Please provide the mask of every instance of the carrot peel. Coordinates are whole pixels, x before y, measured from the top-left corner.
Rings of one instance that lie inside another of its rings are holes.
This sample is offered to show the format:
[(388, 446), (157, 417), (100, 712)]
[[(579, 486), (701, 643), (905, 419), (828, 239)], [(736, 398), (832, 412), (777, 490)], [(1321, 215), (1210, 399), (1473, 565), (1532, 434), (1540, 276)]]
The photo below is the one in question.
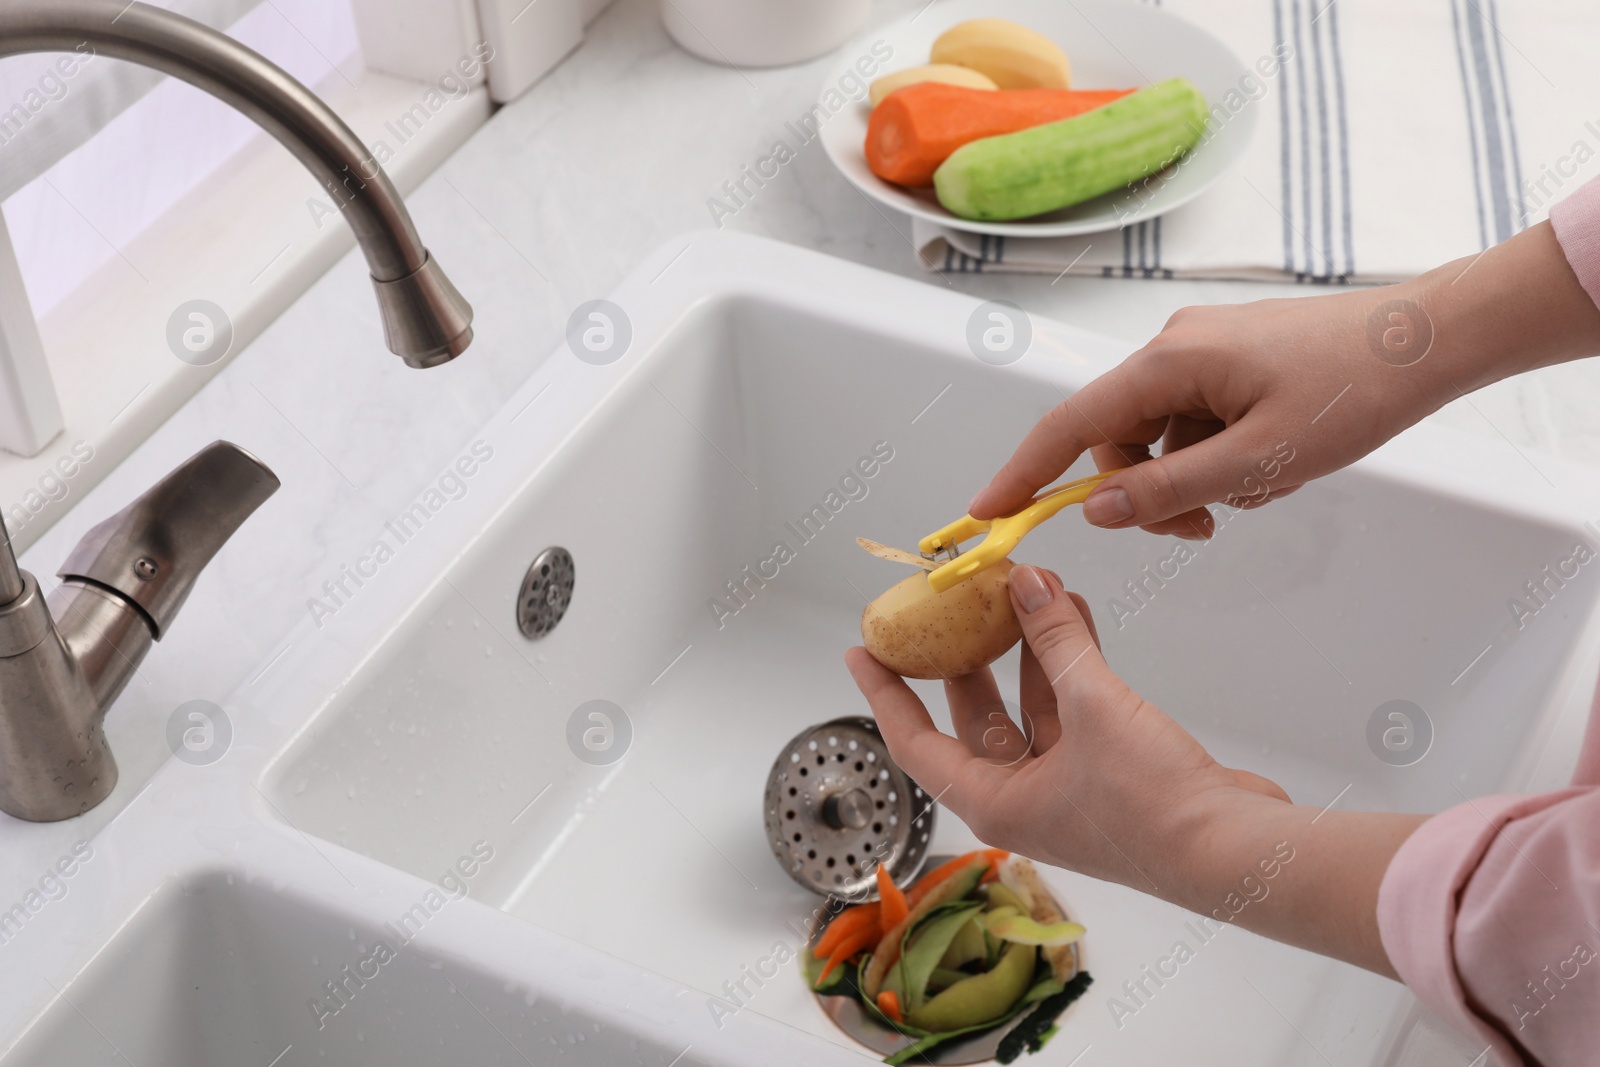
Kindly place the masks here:
[(964, 854), (944, 863), (923, 875), (906, 894), (908, 905), (914, 908), (927, 893), (950, 876), (967, 866), (977, 857), (984, 856), (989, 862), (989, 868), (985, 873), (983, 881), (991, 881), (996, 877), (999, 866), (1011, 853), (1001, 849), (981, 849)]
[(828, 957), (839, 943), (852, 934), (864, 928), (879, 926), (879, 903), (872, 902), (854, 906), (842, 912), (831, 921), (814, 946), (813, 953), (819, 957)]
[(897, 1023), (903, 1023), (903, 1016), (899, 998), (896, 992), (892, 990), (881, 990), (877, 997), (876, 1002), (879, 1010), (887, 1017)]
[(891, 929), (902, 921), (909, 912), (909, 905), (905, 894), (896, 886), (884, 865), (880, 864), (877, 868), (877, 882), (880, 898), (879, 925), (881, 929)]
[(821, 985), (835, 968), (848, 960), (864, 949), (874, 945), (878, 939), (878, 931), (875, 925), (851, 934), (835, 947), (817, 980), (817, 985)]

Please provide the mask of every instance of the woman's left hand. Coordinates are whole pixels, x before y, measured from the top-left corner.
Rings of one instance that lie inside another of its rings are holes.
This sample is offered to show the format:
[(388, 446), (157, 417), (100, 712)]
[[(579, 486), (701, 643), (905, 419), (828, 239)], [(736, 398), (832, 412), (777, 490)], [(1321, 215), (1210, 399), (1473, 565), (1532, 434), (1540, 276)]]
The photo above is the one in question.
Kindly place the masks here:
[(1210, 823), (1240, 799), (1289, 801), (1283, 790), (1258, 774), (1221, 767), (1188, 732), (1126, 685), (1104, 662), (1087, 604), (1046, 570), (1018, 565), (1010, 574), (1011, 595), (1024, 631), (1019, 702), (1023, 723), (1017, 724), (1007, 712), (993, 674), (987, 669), (944, 683), (956, 737), (941, 734), (911, 687), (861, 648), (850, 649), (846, 663), (871, 706), (894, 760), (932, 797), (958, 815), (985, 843), (1150, 892), (1159, 884), (1195, 880), (1192, 858)]

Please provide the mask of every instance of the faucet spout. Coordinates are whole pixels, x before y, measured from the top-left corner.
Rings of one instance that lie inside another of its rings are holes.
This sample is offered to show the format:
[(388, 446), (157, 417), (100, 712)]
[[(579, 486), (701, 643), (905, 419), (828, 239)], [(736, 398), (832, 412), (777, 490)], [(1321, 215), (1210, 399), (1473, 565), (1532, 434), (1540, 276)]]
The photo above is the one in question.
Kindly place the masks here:
[(203, 24), (146, 4), (121, 0), (3, 0), (0, 4), (0, 57), (36, 52), (70, 52), (86, 44), (99, 53), (156, 69), (185, 81), (233, 106), (278, 139), (313, 173), (351, 226), (367, 261), (379, 304), (388, 347), (412, 367), (425, 368), (448, 362), (465, 350), (472, 340), (472, 309), (423, 246), (405, 204), (384, 171), (349, 127), (310, 90), (261, 55)]

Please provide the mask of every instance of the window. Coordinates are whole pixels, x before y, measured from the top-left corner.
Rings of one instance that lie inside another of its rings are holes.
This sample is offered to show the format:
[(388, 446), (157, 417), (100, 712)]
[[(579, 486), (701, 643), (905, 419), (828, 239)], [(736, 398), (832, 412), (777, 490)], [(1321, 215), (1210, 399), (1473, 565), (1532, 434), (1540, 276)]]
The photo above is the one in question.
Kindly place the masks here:
[[(296, 160), (248, 119), (189, 85), (105, 56), (31, 55), (0, 59), (0, 472), (0, 511), (19, 550), (27, 547), (82, 493), (144, 439), (354, 244), (347, 226), (314, 206), (322, 191)], [(378, 157), (402, 194), (410, 190), (489, 117), (493, 100), (514, 99), (581, 41), (583, 19), (599, 13), (596, 0), (543, 0), (537, 5), (501, 0), (154, 0), (163, 7), (224, 29), (316, 91), (368, 145), (395, 144), (394, 123), (405, 125), (404, 149)], [(233, 343), (217, 361), (200, 367), (175, 357), (167, 343), (169, 317), (196, 297), (218, 304), (232, 323)], [(44, 492), (63, 462), (75, 468), (76, 494)], [(461, 79), (459, 61), (473, 57), (471, 85)]]

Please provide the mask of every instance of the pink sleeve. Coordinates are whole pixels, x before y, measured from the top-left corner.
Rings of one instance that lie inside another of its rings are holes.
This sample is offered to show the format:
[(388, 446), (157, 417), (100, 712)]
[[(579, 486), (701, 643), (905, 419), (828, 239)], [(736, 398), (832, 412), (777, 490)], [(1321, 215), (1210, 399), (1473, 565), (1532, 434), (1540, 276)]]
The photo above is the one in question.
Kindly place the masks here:
[(1589, 1063), (1600, 1044), (1600, 836), (1600, 788), (1587, 787), (1534, 796), (1480, 798), (1451, 809), (1424, 823), (1398, 850), (1379, 889), (1378, 919), (1381, 939), (1398, 973), (1424, 1004), (1495, 1051), (1504, 1065), (1520, 1065), (1525, 1057), (1549, 1066)]
[[(1600, 696), (1598, 692), (1572, 789), (1540, 795), (1484, 797), (1450, 809), (1422, 824), (1395, 854), (1380, 887), (1377, 916), (1381, 940), (1398, 974), (1427, 1007), (1482, 1043), (1483, 1049), (1507, 1067), (1530, 1061), (1552, 1067), (1593, 1063), (1600, 1044)], [(1600, 306), (1600, 181), (1597, 177), (1554, 206), (1549, 217), (1564, 254), (1583, 288)]]
[(1568, 261), (1583, 287), (1595, 302), (1600, 306), (1600, 177), (1591, 180), (1551, 208), (1549, 217), (1558, 240)]

